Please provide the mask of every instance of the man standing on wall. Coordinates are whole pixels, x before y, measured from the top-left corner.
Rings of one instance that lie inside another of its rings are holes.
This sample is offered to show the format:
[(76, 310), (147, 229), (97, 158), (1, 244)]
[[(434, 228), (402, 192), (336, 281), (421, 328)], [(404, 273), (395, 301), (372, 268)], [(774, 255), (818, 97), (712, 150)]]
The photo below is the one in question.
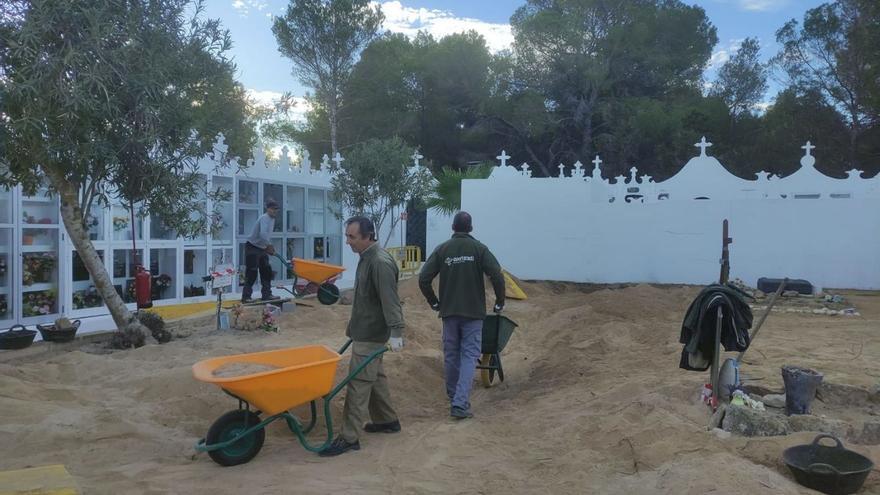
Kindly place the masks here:
[(252, 302), (253, 287), (259, 273), (261, 285), (262, 300), (266, 301), (275, 299), (272, 293), (271, 286), (273, 274), (269, 261), (269, 256), (275, 253), (274, 247), (270, 243), (270, 235), (274, 229), (275, 219), (279, 210), (279, 204), (270, 198), (265, 204), (265, 213), (261, 215), (254, 226), (251, 234), (245, 244), (245, 259), (246, 273), (245, 284), (242, 290), (242, 303)]
[[(505, 301), (505, 282), (499, 263), (489, 249), (470, 235), (472, 228), (472, 218), (467, 212), (461, 211), (455, 215), (452, 227), (454, 233), (451, 239), (437, 247), (428, 259), (420, 272), (419, 281), (420, 289), (433, 309), (439, 312), (443, 322), (443, 340), (447, 395), (451, 403), (451, 416), (460, 419), (472, 417), (469, 399), (477, 361), (481, 352), (482, 326), (486, 313), (484, 274), (489, 276), (495, 292), (496, 299), (494, 310), (497, 314), (502, 311)], [(432, 287), (432, 281), (439, 274), (440, 300), (436, 296)]]
[[(346, 333), (352, 341), (351, 349), (350, 372), (360, 366), (370, 355), (388, 345), (392, 351), (400, 351), (403, 346), (402, 332), (404, 327), (402, 311), (397, 289), (399, 272), (396, 261), (377, 244), (374, 224), (366, 217), (353, 217), (346, 222), (346, 242), (360, 257), (356, 272), (351, 316)], [(395, 433), (401, 430), (399, 419), (391, 403), (390, 393), (382, 362), (381, 354), (373, 360), (348, 383), (343, 415), (343, 427), (340, 435), (327, 448), (320, 452), (321, 456), (335, 456), (350, 450), (360, 450), (359, 433), (361, 428), (370, 433)], [(368, 415), (373, 422), (363, 425)]]

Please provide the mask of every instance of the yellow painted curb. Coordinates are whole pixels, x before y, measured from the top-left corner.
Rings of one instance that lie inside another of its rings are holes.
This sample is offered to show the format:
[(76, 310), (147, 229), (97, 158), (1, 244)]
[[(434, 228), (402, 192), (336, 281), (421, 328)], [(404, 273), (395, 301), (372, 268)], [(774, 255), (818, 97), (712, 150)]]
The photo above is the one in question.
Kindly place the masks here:
[[(167, 321), (188, 317), (200, 313), (207, 313), (211, 311), (216, 311), (216, 301), (210, 301), (206, 302), (201, 302), (187, 303), (163, 306), (155, 306), (146, 311), (157, 314)], [(224, 300), (222, 307), (228, 309), (239, 303), (238, 301), (232, 300)]]
[(0, 495), (79, 495), (75, 480), (67, 471), (63, 464), (8, 471), (0, 471)]

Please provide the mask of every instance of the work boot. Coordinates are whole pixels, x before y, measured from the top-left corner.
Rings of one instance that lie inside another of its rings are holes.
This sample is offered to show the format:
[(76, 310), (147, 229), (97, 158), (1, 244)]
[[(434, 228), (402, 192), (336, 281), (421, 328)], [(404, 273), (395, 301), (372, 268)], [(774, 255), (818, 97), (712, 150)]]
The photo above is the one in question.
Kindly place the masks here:
[(394, 420), (396, 421), (385, 423), (369, 423), (364, 426), (364, 430), (369, 433), (395, 433), (401, 431), (401, 426), (399, 420)]
[(452, 406), (450, 414), (453, 418), (460, 419), (465, 419), (473, 417), (473, 413), (468, 409), (466, 409), (456, 406)]
[(249, 304), (254, 302), (254, 300), (252, 298), (248, 297), (242, 297), (241, 302), (243, 304)]
[(319, 452), (319, 456), (324, 457), (330, 457), (339, 455), (350, 450), (360, 450), (359, 440), (352, 443), (347, 442), (342, 436), (338, 436), (327, 448)]

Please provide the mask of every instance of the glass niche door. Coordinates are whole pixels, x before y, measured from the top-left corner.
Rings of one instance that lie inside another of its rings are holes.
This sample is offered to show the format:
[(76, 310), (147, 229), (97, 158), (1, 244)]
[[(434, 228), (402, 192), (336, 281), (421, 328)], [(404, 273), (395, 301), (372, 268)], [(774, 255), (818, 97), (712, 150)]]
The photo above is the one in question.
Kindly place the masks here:
[[(71, 271), (71, 308), (74, 316), (88, 316), (105, 313), (103, 298), (100, 295), (88, 270), (78, 251), (74, 250), (69, 250), (69, 256)], [(98, 248), (97, 253), (101, 263), (106, 266), (107, 261), (106, 250)]]
[(49, 196), (43, 188), (34, 196), (26, 196), (21, 199), (21, 270), (19, 280), (21, 284), (21, 293), (20, 302), (22, 323), (27, 324), (44, 323), (54, 320), (61, 312), (61, 304), (59, 298), (59, 280), (60, 268), (59, 245), (60, 235), (57, 199)]
[(12, 238), (13, 230), (11, 227), (0, 227), (0, 328), (5, 328), (11, 326), (14, 315), (14, 311), (16, 304), (16, 300), (13, 295), (14, 279), (12, 248), (13, 244)]

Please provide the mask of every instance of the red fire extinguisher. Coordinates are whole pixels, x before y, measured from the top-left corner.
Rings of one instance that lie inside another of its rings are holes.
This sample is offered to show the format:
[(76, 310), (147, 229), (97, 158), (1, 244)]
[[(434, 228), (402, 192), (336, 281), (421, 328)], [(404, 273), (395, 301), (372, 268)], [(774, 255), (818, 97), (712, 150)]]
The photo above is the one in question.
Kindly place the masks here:
[(144, 309), (152, 307), (151, 275), (149, 271), (145, 270), (143, 266), (138, 265), (136, 269), (137, 272), (135, 276), (135, 294), (137, 306), (138, 309)]

